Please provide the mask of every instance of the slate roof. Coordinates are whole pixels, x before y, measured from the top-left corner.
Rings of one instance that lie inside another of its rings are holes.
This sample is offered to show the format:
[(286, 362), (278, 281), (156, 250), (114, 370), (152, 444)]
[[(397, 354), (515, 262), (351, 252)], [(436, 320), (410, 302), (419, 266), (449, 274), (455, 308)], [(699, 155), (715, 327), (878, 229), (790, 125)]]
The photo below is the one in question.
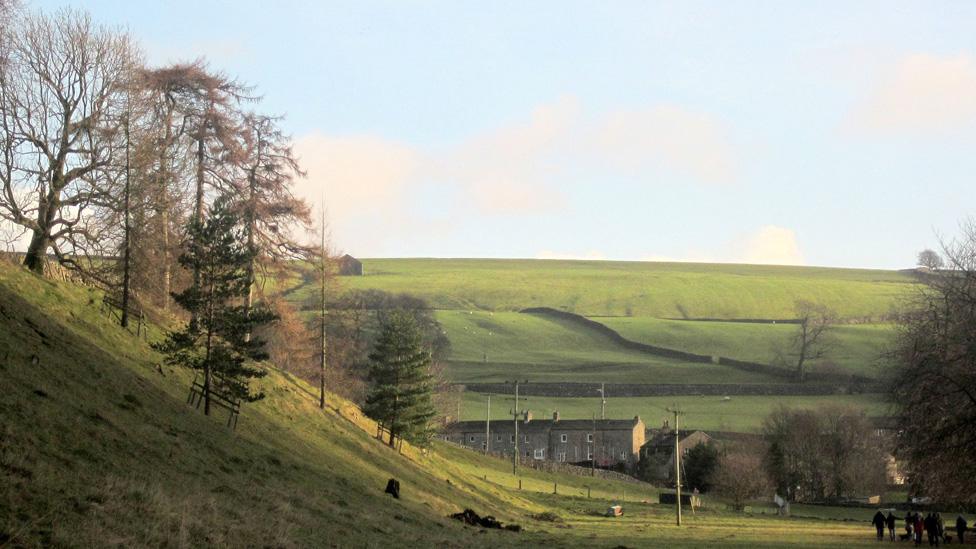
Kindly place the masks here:
[[(529, 434), (547, 432), (551, 430), (566, 431), (584, 431), (589, 432), (594, 430), (594, 424), (597, 431), (621, 430), (629, 431), (634, 429), (637, 419), (623, 420), (591, 420), (573, 420), (561, 419), (557, 421), (550, 419), (533, 419), (528, 422), (519, 421), (519, 432)], [(442, 433), (452, 433), (485, 432), (485, 421), (464, 421), (450, 424), (444, 427)], [(491, 432), (514, 431), (513, 420), (494, 420), (490, 422)]]

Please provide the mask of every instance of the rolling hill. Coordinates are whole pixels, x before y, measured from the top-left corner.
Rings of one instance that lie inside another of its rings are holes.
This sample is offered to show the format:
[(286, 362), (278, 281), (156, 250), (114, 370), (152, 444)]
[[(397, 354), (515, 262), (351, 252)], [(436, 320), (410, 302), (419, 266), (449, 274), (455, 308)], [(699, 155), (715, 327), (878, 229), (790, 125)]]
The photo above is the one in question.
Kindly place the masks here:
[[(163, 366), (146, 341), (118, 327), (102, 310), (99, 291), (45, 280), (0, 261), (0, 433), (0, 546), (143, 546), (388, 547), (392, 542), (413, 547), (576, 547), (584, 544), (596, 547), (639, 546), (653, 542), (692, 547), (712, 545), (752, 547), (846, 545), (874, 545), (861, 525), (819, 518), (827, 515), (866, 520), (869, 510), (808, 510), (812, 518), (779, 519), (725, 512), (720, 503), (686, 519), (691, 529), (674, 529), (671, 508), (642, 502), (654, 501), (658, 490), (642, 484), (524, 470), (520, 490), (507, 462), (437, 442), (425, 453), (407, 445), (401, 455), (373, 437), (376, 428), (355, 406), (331, 394), (326, 410), (319, 410), (309, 385), (270, 365), (259, 385), (268, 398), (246, 406), (236, 431), (228, 430), (219, 414), (210, 418), (184, 403), (191, 374)], [(524, 526), (522, 533), (470, 528), (445, 517), (466, 507)], [(393, 476), (403, 483), (403, 499), (393, 500), (381, 492), (387, 479)], [(616, 520), (599, 516), (610, 502), (625, 504), (627, 516)], [(151, 326), (149, 341), (159, 337), (159, 328)]]

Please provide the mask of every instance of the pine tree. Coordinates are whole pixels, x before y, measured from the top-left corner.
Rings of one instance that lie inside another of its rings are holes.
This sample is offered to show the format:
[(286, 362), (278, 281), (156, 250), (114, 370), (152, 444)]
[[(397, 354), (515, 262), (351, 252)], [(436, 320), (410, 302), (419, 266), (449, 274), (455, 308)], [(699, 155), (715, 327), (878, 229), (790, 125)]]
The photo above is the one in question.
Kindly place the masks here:
[(414, 318), (406, 312), (394, 311), (385, 321), (373, 352), (369, 355), (370, 363), (368, 378), (370, 386), (363, 411), (389, 431), (389, 446), (394, 446), (397, 438), (425, 445), (430, 439), (430, 420), (436, 414), (432, 401), (432, 379), (430, 373), (431, 355), (424, 347), (421, 333)]
[(219, 391), (228, 397), (252, 402), (263, 398), (263, 393), (252, 394), (248, 385), (250, 379), (264, 376), (266, 372), (248, 365), (247, 360), (262, 360), (267, 358), (262, 339), (245, 337), (256, 327), (276, 319), (266, 307), (253, 307), (247, 312), (245, 305), (250, 283), (248, 268), (255, 252), (246, 245), (241, 219), (233, 213), (227, 195), (215, 200), (205, 221), (193, 221), (188, 232), (185, 253), (178, 258), (182, 267), (199, 273), (199, 283), (173, 296), (174, 300), (191, 315), (192, 319), (179, 331), (170, 332), (167, 337), (157, 348), (166, 354), (166, 363), (203, 371), (205, 414), (210, 415), (211, 392)]

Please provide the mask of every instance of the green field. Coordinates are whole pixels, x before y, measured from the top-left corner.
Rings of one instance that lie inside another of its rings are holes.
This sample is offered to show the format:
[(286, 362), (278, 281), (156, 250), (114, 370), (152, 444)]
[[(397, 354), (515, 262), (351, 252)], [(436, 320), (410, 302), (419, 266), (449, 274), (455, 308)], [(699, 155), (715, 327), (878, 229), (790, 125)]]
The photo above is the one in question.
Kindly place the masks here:
[(759, 374), (711, 364), (683, 362), (624, 348), (604, 335), (561, 320), (534, 315), (509, 312), (442, 311), (437, 311), (437, 317), (451, 342), (450, 367), (449, 374), (454, 381), (463, 382), (502, 381), (516, 375), (529, 375), (533, 381), (574, 381), (656, 383), (763, 383), (780, 380)]
[[(100, 311), (100, 292), (39, 279), (18, 267), (0, 266), (0, 471), (0, 544), (7, 546), (251, 546), (296, 547), (328, 546), (387, 547), (393, 542), (411, 547), (603, 547), (663, 545), (674, 547), (728, 546), (761, 547), (875, 546), (863, 510), (818, 508), (806, 513), (815, 518), (778, 518), (762, 514), (768, 507), (758, 501), (752, 514), (731, 513), (720, 499), (706, 497), (706, 509), (687, 515), (684, 528), (674, 527), (672, 508), (654, 504), (659, 490), (648, 485), (522, 470), (522, 490), (506, 462), (437, 442), (428, 453), (408, 446), (399, 454), (371, 436), (376, 427), (354, 406), (331, 394), (326, 410), (318, 410), (312, 387), (271, 365), (257, 387), (268, 395), (265, 400), (245, 406), (237, 431), (228, 430), (219, 411), (209, 418), (184, 404), (191, 374), (164, 366), (145, 341), (119, 328)], [(521, 534), (464, 527), (445, 516), (468, 507), (523, 526)], [(388, 478), (397, 478), (402, 484), (402, 500), (393, 500), (381, 492)], [(609, 519), (600, 515), (612, 502), (625, 505), (625, 517)], [(535, 518), (542, 512), (553, 513), (555, 522)], [(159, 338), (160, 330), (153, 326), (149, 339)]]
[[(774, 364), (788, 349), (789, 344), (798, 327), (791, 324), (761, 324), (726, 322), (704, 322), (625, 317), (599, 317), (592, 319), (613, 329), (626, 338), (634, 341), (701, 354), (712, 354), (766, 364)], [(869, 324), (865, 325), (837, 325), (830, 332), (830, 352), (820, 370), (836, 369), (873, 377), (877, 377), (882, 366), (882, 354), (894, 334), (893, 326), (889, 324)]]
[[(612, 419), (626, 419), (640, 416), (648, 427), (660, 427), (664, 420), (672, 417), (666, 408), (676, 406), (685, 412), (681, 420), (683, 428), (754, 433), (761, 431), (763, 420), (779, 406), (814, 408), (827, 405), (848, 406), (863, 410), (870, 418), (887, 416), (888, 405), (879, 394), (813, 396), (733, 396), (726, 400), (720, 396), (632, 397), (614, 397), (608, 392), (606, 417)], [(600, 418), (601, 400), (597, 398), (565, 398), (529, 396), (520, 399), (520, 409), (529, 409), (536, 418), (551, 418), (554, 411), (558, 411), (563, 419), (577, 419)], [(487, 413), (487, 395), (465, 392), (462, 404), (462, 419), (467, 420), (484, 420)], [(512, 395), (492, 395), (491, 420), (511, 420)]]
[(435, 308), (461, 310), (515, 311), (530, 307), (547, 306), (585, 315), (634, 316), (660, 318), (792, 318), (794, 299), (803, 298), (827, 304), (845, 318), (879, 317), (889, 313), (911, 292), (914, 282), (909, 275), (894, 271), (776, 266), (640, 262), (476, 259), (365, 259), (365, 277), (344, 277), (343, 282), (349, 289), (373, 288), (393, 292), (407, 292), (426, 298)]

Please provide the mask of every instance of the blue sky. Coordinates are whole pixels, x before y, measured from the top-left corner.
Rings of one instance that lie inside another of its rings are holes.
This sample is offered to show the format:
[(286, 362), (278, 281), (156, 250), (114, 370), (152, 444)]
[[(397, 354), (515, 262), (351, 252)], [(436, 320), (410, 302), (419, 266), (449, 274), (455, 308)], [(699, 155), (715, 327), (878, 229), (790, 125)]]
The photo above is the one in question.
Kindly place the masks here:
[(206, 56), (212, 65), (255, 85), (264, 97), (263, 110), (284, 114), (310, 176), (297, 189), (316, 204), (325, 196), (335, 247), (359, 256), (534, 257), (723, 261), (893, 268), (912, 266), (916, 252), (956, 233), (957, 222), (976, 213), (973, 177), (976, 162), (976, 2), (373, 2), (49, 1), (28, 3), (47, 10), (67, 3), (88, 9), (98, 21), (129, 28), (154, 64)]

